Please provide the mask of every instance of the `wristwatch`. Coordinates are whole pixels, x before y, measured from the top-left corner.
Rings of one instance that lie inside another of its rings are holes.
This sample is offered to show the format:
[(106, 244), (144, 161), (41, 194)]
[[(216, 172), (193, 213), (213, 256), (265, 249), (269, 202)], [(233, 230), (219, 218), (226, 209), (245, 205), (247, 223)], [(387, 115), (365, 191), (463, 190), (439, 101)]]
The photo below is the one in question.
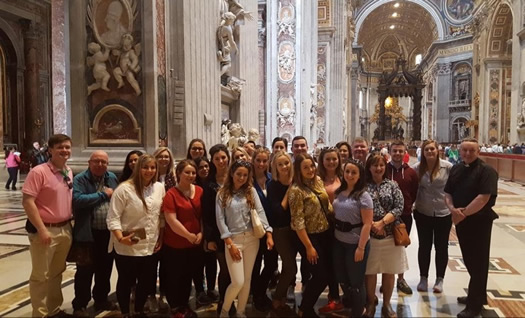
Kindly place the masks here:
[(234, 244), (228, 244), (225, 246), (229, 249), (231, 249), (233, 245)]

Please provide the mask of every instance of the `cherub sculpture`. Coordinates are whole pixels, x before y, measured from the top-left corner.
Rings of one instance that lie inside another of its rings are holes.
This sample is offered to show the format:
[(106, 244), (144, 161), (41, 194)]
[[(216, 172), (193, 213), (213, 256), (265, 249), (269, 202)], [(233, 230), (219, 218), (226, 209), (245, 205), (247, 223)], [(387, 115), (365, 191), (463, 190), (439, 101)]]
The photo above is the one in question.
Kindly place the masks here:
[(88, 44), (88, 52), (93, 55), (87, 57), (87, 63), (88, 67), (93, 66), (93, 76), (96, 82), (88, 86), (88, 96), (95, 90), (102, 89), (106, 91), (110, 90), (107, 85), (110, 78), (110, 75), (106, 68), (106, 61), (108, 60), (110, 51), (105, 47), (104, 52), (101, 51), (101, 47), (98, 43), (92, 42)]
[(134, 90), (136, 95), (139, 96), (141, 93), (141, 89), (134, 75), (141, 71), (139, 63), (140, 48), (140, 44), (133, 45), (133, 35), (127, 33), (122, 36), (121, 43), (121, 49), (117, 50), (113, 50), (113, 54), (119, 56), (118, 61), (118, 65), (113, 71), (114, 76), (118, 83), (118, 89), (125, 85), (124, 84), (123, 77), (125, 77)]

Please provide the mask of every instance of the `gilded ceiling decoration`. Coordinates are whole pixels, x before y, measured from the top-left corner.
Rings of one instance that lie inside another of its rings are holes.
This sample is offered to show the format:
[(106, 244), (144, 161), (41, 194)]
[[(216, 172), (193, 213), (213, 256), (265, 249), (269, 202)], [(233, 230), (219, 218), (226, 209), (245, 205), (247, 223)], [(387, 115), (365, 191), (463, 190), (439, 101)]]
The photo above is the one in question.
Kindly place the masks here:
[(363, 47), (363, 56), (365, 60), (365, 70), (376, 72), (380, 72), (393, 69), (395, 63), (395, 59), (401, 54), (408, 60), (410, 69), (415, 66), (415, 59), (416, 55), (420, 54), (424, 55), (432, 43), (439, 38), (436, 25), (431, 15), (421, 6), (411, 2), (404, 1), (386, 3), (376, 9), (366, 17), (359, 31), (358, 40), (358, 44)]

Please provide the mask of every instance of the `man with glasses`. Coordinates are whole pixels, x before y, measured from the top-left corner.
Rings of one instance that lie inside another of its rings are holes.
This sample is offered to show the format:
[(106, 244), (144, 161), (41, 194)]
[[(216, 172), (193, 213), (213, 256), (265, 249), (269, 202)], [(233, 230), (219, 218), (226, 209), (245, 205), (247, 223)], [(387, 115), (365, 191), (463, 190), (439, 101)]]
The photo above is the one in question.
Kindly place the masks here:
[(71, 155), (72, 140), (68, 135), (58, 134), (50, 137), (48, 143), (48, 150), (51, 157), (47, 163), (36, 166), (29, 173), (26, 179), (22, 190), (23, 194), (23, 206), (28, 218), (26, 225), (30, 243), (30, 252), (32, 264), (32, 270), (29, 281), (30, 298), (33, 310), (32, 317), (64, 317), (68, 315), (61, 308), (63, 297), (61, 288), (62, 274), (66, 267), (66, 258), (71, 245), (72, 231), (70, 221), (72, 217), (72, 172), (66, 164)]
[(118, 184), (117, 178), (114, 173), (107, 171), (109, 160), (107, 153), (98, 149), (92, 153), (88, 162), (88, 169), (75, 176), (73, 183), (73, 212), (75, 220), (73, 235), (75, 248), (81, 249), (85, 255), (89, 255), (88, 259), (76, 259), (77, 269), (74, 282), (75, 296), (72, 303), (74, 311), (73, 315), (77, 317), (91, 317), (86, 308), (91, 298), (91, 287), (93, 276), (95, 282), (92, 293), (94, 301), (94, 308), (96, 312), (104, 310), (116, 310), (118, 306), (107, 299), (110, 291), (110, 280), (114, 258), (113, 253), (107, 253), (110, 234), (106, 224), (106, 218), (109, 206), (109, 202), (114, 190)]
[(444, 189), (445, 195), (445, 203), (451, 212), (464, 262), (470, 277), (467, 296), (458, 297), (458, 303), (467, 305), (465, 309), (459, 313), (456, 317), (472, 317), (479, 316), (487, 299), (486, 291), (488, 278), (491, 234), (493, 221), (499, 216), (491, 209), (495, 204), (497, 196), (498, 174), (494, 169), (479, 158), (480, 147), (477, 140), (473, 138), (466, 138), (461, 142), (460, 149), (461, 162), (453, 166)]

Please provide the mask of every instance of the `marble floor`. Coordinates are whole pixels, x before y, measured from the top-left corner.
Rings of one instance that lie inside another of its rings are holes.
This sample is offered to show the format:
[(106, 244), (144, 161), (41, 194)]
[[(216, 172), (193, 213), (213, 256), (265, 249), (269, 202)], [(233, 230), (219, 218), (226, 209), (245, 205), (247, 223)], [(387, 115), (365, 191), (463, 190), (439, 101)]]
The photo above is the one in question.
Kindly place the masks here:
[[(492, 235), (491, 264), (488, 285), (488, 302), (483, 311), (483, 317), (525, 317), (525, 187), (511, 182), (499, 181), (499, 194), (495, 209), (500, 216), (495, 222)], [(21, 191), (9, 191), (1, 187), (0, 198), (0, 316), (11, 317), (28, 317), (31, 313), (28, 289), (28, 279), (31, 268), (27, 237), (24, 229), (25, 215), (21, 205)], [(399, 317), (442, 317), (455, 316), (464, 307), (456, 303), (456, 298), (465, 294), (468, 278), (462, 259), (455, 232), (453, 227), (450, 236), (449, 261), (444, 286), (444, 294), (415, 291), (419, 278), (417, 262), (417, 233), (415, 227), (411, 234), (412, 243), (407, 249), (409, 259), (410, 269), (404, 276), (414, 291), (413, 295), (404, 295), (394, 292), (392, 303)], [(73, 283), (75, 264), (68, 264), (63, 280), (64, 308), (67, 312), (72, 313), (71, 302), (74, 296)], [(200, 317), (213, 317), (215, 313), (215, 305), (197, 310)], [(259, 317), (265, 315), (248, 306), (248, 317)], [(316, 305), (321, 306), (327, 302), (326, 291)], [(119, 316), (118, 312), (103, 312), (98, 316)], [(296, 300), (300, 304), (300, 283), (296, 288)], [(112, 278), (113, 296), (116, 283), (116, 269)], [(348, 314), (343, 311), (331, 315), (335, 317), (342, 317)], [(435, 275), (432, 267), (429, 280), (433, 282)], [(375, 316), (380, 316), (380, 303)], [(0, 180), (6, 181), (0, 175)]]

